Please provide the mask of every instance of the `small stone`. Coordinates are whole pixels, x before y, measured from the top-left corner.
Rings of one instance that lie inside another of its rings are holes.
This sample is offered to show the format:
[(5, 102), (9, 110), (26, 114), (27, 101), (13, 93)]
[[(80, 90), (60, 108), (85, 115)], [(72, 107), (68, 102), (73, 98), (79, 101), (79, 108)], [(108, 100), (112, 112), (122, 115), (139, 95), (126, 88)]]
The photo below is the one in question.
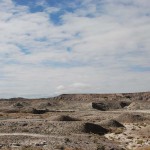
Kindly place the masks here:
[(20, 144), (16, 143), (12, 143), (12, 146), (18, 146), (16, 147), (21, 146)]

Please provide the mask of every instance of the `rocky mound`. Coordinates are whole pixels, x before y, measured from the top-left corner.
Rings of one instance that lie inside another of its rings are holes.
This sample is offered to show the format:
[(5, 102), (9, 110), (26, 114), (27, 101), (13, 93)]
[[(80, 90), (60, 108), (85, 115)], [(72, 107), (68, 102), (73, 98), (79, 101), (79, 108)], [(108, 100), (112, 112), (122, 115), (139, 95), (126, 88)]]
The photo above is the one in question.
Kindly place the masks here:
[(127, 109), (132, 110), (140, 109), (140, 107), (138, 103), (136, 102), (132, 102), (127, 108)]
[(32, 111), (33, 114), (43, 114), (49, 111), (48, 109), (37, 109), (33, 108)]
[(72, 117), (65, 115), (60, 115), (62, 116), (58, 116), (52, 119), (54, 121), (82, 121), (80, 119)]
[(96, 134), (103, 135), (109, 132), (108, 131), (108, 130), (99, 125), (91, 123), (85, 123), (84, 126), (84, 130), (83, 131), (87, 133), (92, 133)]
[(128, 113), (124, 113), (120, 115), (116, 118), (116, 120), (121, 122), (128, 123), (140, 122), (146, 120), (146, 118), (138, 114)]
[(112, 101), (103, 101), (99, 102), (93, 102), (92, 104), (92, 108), (97, 109), (103, 111), (112, 110), (117, 109), (121, 109), (125, 107), (130, 105), (131, 102), (127, 101), (114, 101), (116, 102)]
[(124, 127), (124, 125), (117, 121), (113, 119), (109, 120), (105, 120), (101, 122), (100, 121), (100, 125), (108, 127), (116, 127), (114, 128)]
[(136, 102), (132, 102), (127, 108), (127, 109), (132, 110), (146, 110), (144, 109), (149, 110), (150, 108), (150, 102), (146, 101), (148, 102), (142, 102), (144, 101), (140, 102), (142, 101), (138, 102), (140, 101)]
[(17, 102), (13, 104), (13, 108), (22, 108), (28, 106), (29, 104), (25, 102)]
[(38, 132), (42, 133), (43, 132), (47, 132), (48, 134), (59, 135), (57, 134), (62, 135), (69, 135), (75, 133), (75, 134), (92, 133), (100, 135), (104, 135), (104, 134), (108, 133), (108, 129), (106, 129), (100, 125), (92, 123), (85, 122), (81, 121), (53, 121), (54, 122), (49, 122), (48, 126), (43, 129), (43, 126), (39, 126), (39, 128), (38, 129), (34, 128), (36, 129), (33, 131), (38, 133)]

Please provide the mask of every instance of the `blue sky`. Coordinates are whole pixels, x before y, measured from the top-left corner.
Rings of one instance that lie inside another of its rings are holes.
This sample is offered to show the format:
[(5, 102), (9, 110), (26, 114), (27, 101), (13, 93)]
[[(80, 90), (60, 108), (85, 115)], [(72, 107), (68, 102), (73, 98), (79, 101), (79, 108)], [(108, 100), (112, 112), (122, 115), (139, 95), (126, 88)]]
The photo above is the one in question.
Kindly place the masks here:
[[(42, 12), (45, 10), (45, 7), (52, 7), (59, 8), (59, 11), (49, 14), (51, 15), (49, 16), (51, 20), (52, 20), (55, 25), (60, 25), (61, 23), (61, 16), (68, 12), (73, 12), (78, 8), (80, 7), (80, 2), (75, 1), (75, 3), (71, 3), (73, 2), (70, 0), (64, 0), (66, 1), (58, 0), (43, 0), (45, 1), (37, 0), (28, 1), (24, 0), (13, 0), (16, 5), (20, 5), (29, 7), (29, 10), (31, 13)], [(73, 5), (74, 4), (76, 5)]]
[(85, 0), (81, 1), (77, 0), (31, 0), (1, 0), (0, 3), (0, 85), (0, 97), (47, 97), (65, 93), (104, 93), (127, 92), (150, 91), (150, 8), (150, 1), (148, 0), (92, 0)]

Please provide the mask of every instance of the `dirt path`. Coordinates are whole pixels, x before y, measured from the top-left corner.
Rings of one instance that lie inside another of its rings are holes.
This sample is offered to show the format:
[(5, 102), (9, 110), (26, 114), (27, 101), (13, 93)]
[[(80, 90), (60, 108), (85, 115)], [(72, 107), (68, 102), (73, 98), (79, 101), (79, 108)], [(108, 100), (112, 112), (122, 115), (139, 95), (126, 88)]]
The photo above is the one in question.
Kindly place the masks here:
[(42, 137), (48, 138), (46, 137), (55, 138), (64, 138), (64, 136), (62, 136), (58, 135), (60, 136), (55, 135), (57, 136), (53, 135), (48, 135), (40, 134), (26, 133), (0, 133), (0, 136), (22, 136), (35, 137), (39, 137), (44, 138)]
[(125, 110), (121, 109), (123, 110), (116, 110), (112, 111), (114, 110), (106, 111), (100, 111), (101, 110), (94, 111), (90, 111), (93, 112), (98, 112), (99, 111), (99, 112), (108, 113), (146, 113), (147, 114), (148, 113), (149, 115), (150, 111), (150, 110)]
[(148, 113), (149, 115), (150, 111), (150, 110), (122, 110), (118, 111), (106, 111), (111, 113), (113, 112), (116, 113), (122, 112), (127, 113), (146, 113), (147, 114)]
[(45, 119), (33, 119), (35, 118), (29, 119), (24, 119), (21, 118), (17, 119), (0, 119), (0, 121), (9, 121), (7, 122), (11, 121), (9, 122), (13, 121), (12, 122), (18, 121), (22, 122), (20, 121), (24, 122), (35, 121), (48, 121)]
[(48, 137), (48, 135), (37, 134), (27, 133), (0, 133), (0, 136), (24, 136), (37, 137)]

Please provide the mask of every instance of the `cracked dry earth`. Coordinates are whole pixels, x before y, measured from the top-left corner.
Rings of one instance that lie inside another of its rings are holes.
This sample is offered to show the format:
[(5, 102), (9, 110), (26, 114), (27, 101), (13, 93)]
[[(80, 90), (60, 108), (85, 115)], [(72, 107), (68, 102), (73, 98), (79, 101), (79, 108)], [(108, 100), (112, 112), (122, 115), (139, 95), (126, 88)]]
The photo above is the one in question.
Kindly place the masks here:
[(25, 99), (21, 98), (7, 99), (0, 99), (0, 149), (5, 150), (150, 150), (150, 101), (150, 92), (145, 93), (115, 94), (71, 94), (61, 95), (57, 97), (45, 99)]

